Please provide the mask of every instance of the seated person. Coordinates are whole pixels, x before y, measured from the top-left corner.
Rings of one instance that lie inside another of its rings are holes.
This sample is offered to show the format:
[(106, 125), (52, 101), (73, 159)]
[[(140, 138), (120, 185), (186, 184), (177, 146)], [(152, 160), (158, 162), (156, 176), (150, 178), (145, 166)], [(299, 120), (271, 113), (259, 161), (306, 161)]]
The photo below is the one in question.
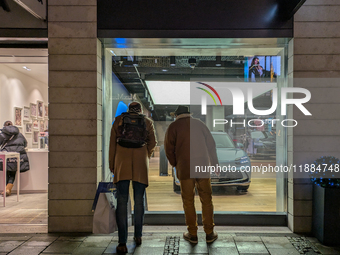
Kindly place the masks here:
[[(2, 130), (0, 134), (0, 151), (15, 152), (20, 153), (20, 172), (24, 172), (29, 170), (29, 164), (28, 157), (26, 152), (25, 147), (27, 147), (27, 141), (24, 136), (20, 133), (18, 128), (13, 125), (11, 121), (6, 121)], [(17, 170), (17, 159), (8, 159), (7, 164), (6, 192), (6, 196), (10, 196), (13, 185), (15, 179), (15, 175)], [(3, 164), (0, 160), (0, 171), (4, 170), (3, 169)], [(4, 192), (1, 193), (4, 195)]]

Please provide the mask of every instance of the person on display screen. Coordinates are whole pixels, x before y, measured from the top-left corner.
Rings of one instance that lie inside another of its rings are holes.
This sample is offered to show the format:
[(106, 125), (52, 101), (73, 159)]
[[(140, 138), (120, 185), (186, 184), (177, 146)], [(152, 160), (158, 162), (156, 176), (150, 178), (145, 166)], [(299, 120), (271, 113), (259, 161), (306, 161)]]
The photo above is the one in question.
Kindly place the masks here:
[[(29, 170), (29, 162), (25, 147), (27, 147), (27, 141), (25, 137), (20, 133), (18, 127), (14, 126), (11, 121), (6, 121), (0, 135), (0, 151), (12, 152), (16, 152), (20, 153), (20, 172), (24, 172)], [(8, 159), (7, 165), (6, 192), (6, 196), (10, 196), (13, 185), (15, 180), (15, 176), (17, 171), (17, 159)], [(3, 163), (1, 160), (0, 165), (0, 170), (3, 171)], [(4, 195), (4, 191), (0, 194)]]
[(250, 80), (254, 82), (259, 81), (261, 81), (261, 78), (264, 77), (264, 70), (262, 66), (261, 67), (259, 59), (258, 57), (254, 57), (252, 60), (251, 64), (249, 68), (249, 76)]

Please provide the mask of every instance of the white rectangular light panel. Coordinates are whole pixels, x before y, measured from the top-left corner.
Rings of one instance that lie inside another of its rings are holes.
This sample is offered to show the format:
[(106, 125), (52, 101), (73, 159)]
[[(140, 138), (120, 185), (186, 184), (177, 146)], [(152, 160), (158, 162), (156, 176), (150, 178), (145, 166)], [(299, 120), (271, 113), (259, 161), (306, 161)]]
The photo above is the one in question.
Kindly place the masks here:
[(155, 105), (190, 105), (190, 81), (146, 81), (146, 84), (151, 95), (153, 101)]
[[(203, 92), (195, 87), (202, 87), (207, 88), (194, 81), (146, 81), (146, 84), (151, 95), (153, 101), (155, 105), (200, 105), (202, 97)], [(233, 105), (233, 100), (232, 95), (227, 87), (236, 87), (242, 90), (244, 97), (244, 101), (247, 102), (247, 94), (248, 88), (251, 88), (253, 92), (253, 98), (258, 96), (277, 87), (277, 83), (255, 82), (229, 82), (206, 82), (216, 89), (220, 96), (224, 105)], [(209, 105), (213, 104), (208, 95), (208, 100), (207, 104)], [(209, 88), (208, 90), (212, 93), (213, 97), (217, 97)]]

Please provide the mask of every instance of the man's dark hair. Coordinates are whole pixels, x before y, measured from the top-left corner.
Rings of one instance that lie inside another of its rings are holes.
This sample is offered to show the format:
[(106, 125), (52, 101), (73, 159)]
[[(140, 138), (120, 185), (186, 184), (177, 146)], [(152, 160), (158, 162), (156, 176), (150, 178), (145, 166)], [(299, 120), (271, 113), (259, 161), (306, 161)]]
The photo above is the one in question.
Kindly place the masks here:
[(10, 121), (6, 121), (5, 123), (4, 121), (4, 127), (7, 126), (11, 126), (14, 124)]

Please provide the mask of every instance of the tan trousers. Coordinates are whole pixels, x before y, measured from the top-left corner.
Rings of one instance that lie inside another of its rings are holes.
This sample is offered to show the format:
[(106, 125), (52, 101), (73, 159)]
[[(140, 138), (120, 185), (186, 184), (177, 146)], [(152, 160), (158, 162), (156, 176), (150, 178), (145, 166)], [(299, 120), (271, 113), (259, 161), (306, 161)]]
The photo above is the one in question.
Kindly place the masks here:
[(212, 192), (211, 183), (210, 179), (188, 179), (186, 180), (181, 180), (180, 183), (181, 189), (181, 193), (185, 215), (186, 224), (189, 232), (192, 235), (197, 235), (197, 217), (194, 203), (195, 191), (195, 184), (202, 204), (202, 220), (205, 233), (208, 234), (212, 233), (214, 226), (213, 213)]

